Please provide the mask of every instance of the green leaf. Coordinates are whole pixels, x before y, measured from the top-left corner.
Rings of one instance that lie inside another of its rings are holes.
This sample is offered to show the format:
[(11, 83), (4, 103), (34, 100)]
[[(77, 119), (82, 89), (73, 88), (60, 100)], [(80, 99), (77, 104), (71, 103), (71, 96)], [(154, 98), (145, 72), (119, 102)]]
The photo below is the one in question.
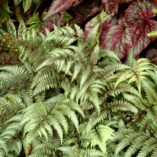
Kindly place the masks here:
[(130, 52), (129, 53), (127, 59), (126, 64), (132, 67), (133, 66), (136, 64), (136, 60), (134, 56), (132, 51)]
[(30, 9), (32, 2), (32, 0), (23, 0), (23, 6), (24, 12), (26, 12)]
[(14, 0), (14, 5), (16, 6), (23, 0)]
[(4, 0), (3, 3), (3, 4), (0, 9), (0, 18), (1, 20), (5, 20), (10, 18), (10, 15), (9, 14), (11, 13), (9, 5), (7, 0)]
[(26, 25), (30, 25), (29, 29), (30, 28), (31, 29), (35, 29), (36, 30), (40, 28), (42, 24), (42, 22), (41, 22), (38, 14), (39, 13), (35, 14), (30, 18), (29, 19), (26, 23)]
[(63, 20), (64, 18), (64, 22), (70, 22), (68, 21), (72, 19), (72, 16), (66, 12), (65, 14), (64, 12)]
[(146, 35), (149, 37), (156, 37), (157, 35), (157, 31), (153, 31), (149, 33)]
[(40, 4), (43, 0), (34, 0), (32, 1), (36, 4)]
[(16, 36), (16, 29), (14, 24), (12, 23), (14, 22), (9, 21), (7, 25), (7, 29), (9, 33), (13, 35), (15, 38)]

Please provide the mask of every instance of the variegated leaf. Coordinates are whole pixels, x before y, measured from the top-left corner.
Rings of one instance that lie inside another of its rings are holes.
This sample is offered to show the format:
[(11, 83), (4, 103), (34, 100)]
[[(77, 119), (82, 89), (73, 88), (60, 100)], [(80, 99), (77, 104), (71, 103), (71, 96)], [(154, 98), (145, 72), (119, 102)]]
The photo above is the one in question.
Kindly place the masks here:
[(53, 0), (53, 1), (46, 15), (43, 19), (44, 20), (45, 20), (53, 15), (58, 13), (62, 11), (64, 11), (68, 9), (72, 6), (74, 6), (78, 5), (81, 1), (82, 0)]
[(107, 25), (103, 27), (103, 30), (101, 36), (101, 45), (103, 48), (115, 51), (120, 58), (122, 58), (126, 56), (129, 48), (132, 46), (132, 43), (129, 32), (129, 29), (125, 26), (123, 24), (115, 25), (108, 23), (110, 24), (105, 24)]
[[(85, 28), (85, 32), (84, 35), (85, 39), (91, 38), (89, 37), (93, 35), (91, 35), (94, 30), (94, 29), (98, 24), (98, 28), (99, 26), (101, 30), (102, 25), (104, 22), (105, 21), (110, 19), (110, 15), (109, 15), (104, 12), (102, 12), (96, 16), (86, 24)], [(97, 34), (99, 34), (99, 31), (97, 31)]]
[(129, 6), (127, 10), (125, 12), (124, 16), (121, 16), (117, 23), (113, 23), (106, 21), (103, 26), (103, 30), (101, 34), (101, 46), (104, 48), (111, 50), (116, 51), (116, 52), (120, 58), (124, 58), (129, 54), (127, 53), (131, 52), (136, 56), (145, 48), (146, 48), (151, 41), (151, 39), (146, 35), (150, 32), (156, 28), (157, 28), (157, 22), (151, 18), (155, 17), (154, 16), (152, 9), (154, 7), (149, 1), (143, 0), (137, 0)]

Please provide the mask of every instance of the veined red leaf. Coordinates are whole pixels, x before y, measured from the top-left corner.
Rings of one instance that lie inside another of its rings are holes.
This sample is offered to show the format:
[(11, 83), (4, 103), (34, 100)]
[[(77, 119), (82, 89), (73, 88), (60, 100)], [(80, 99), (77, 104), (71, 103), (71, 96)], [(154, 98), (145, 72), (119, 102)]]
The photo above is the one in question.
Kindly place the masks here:
[(124, 19), (129, 25), (139, 25), (139, 23), (141, 23), (145, 21), (148, 21), (149, 23), (149, 19), (150, 19), (155, 16), (155, 15), (152, 10), (153, 10), (154, 6), (155, 7), (152, 3), (147, 0), (137, 0), (131, 4), (125, 12)]
[(63, 15), (61, 14), (56, 14), (54, 15), (43, 22), (43, 26), (42, 24), (41, 30), (48, 29), (50, 31), (53, 29), (54, 25), (59, 26), (61, 25), (63, 19)]
[(116, 14), (118, 10), (118, 7), (120, 0), (102, 0), (102, 3), (104, 10), (112, 14)]
[(46, 15), (43, 19), (44, 20), (45, 20), (53, 15), (58, 13), (62, 11), (64, 11), (70, 8), (70, 7), (78, 5), (81, 1), (82, 0), (53, 0), (53, 2), (52, 2), (50, 7)]
[(130, 35), (132, 39), (131, 38), (132, 42), (132, 46), (130, 50), (128, 51), (132, 51), (132, 52), (135, 56), (139, 55), (142, 50), (146, 48), (151, 41), (155, 39), (152, 39), (150, 38), (146, 35), (150, 32), (156, 29), (157, 27), (157, 22), (150, 19), (149, 22), (149, 24), (144, 24), (144, 23), (140, 25), (137, 27), (131, 27), (130, 30)]
[(133, 1), (135, 0), (101, 0), (102, 4), (103, 7), (105, 11), (109, 12), (111, 14), (116, 14), (118, 12), (119, 4), (124, 3), (128, 3)]
[(155, 16), (154, 15), (151, 8), (155, 7), (148, 1), (144, 0), (143, 1), (137, 0), (136, 2), (132, 3), (129, 7), (125, 12), (124, 19), (127, 23), (129, 27), (131, 39), (132, 41), (132, 46), (130, 50), (128, 51), (132, 51), (136, 57), (144, 48), (146, 48), (151, 41), (152, 40), (148, 37), (147, 36), (148, 33), (156, 29), (157, 27), (157, 22), (151, 19)]
[(102, 48), (103, 48), (107, 49), (112, 50), (121, 58), (125, 57), (128, 51), (132, 45), (131, 37), (130, 36), (128, 27), (122, 24), (112, 25), (114, 24), (109, 23), (105, 25), (104, 24), (103, 30), (101, 36), (101, 44)]
[(99, 31), (97, 32), (101, 33), (102, 25), (104, 22), (104, 21), (109, 20), (110, 20), (110, 18), (111, 16), (104, 12), (102, 12), (100, 13), (89, 21), (86, 25), (85, 28), (84, 36), (85, 40), (89, 37), (93, 30), (98, 24), (99, 26)]
[(132, 3), (125, 12), (124, 16), (119, 18), (121, 19), (118, 22), (118, 24), (104, 23), (103, 28), (103, 30), (101, 34), (101, 46), (104, 48), (115, 51), (118, 55), (120, 58), (124, 58), (131, 50), (132, 52), (136, 56), (145, 48), (146, 48), (151, 41), (151, 39), (147, 37), (147, 34), (157, 28), (157, 23), (156, 21), (152, 19), (154, 15), (152, 11), (153, 5), (149, 2), (145, 0), (136, 0), (136, 2)]

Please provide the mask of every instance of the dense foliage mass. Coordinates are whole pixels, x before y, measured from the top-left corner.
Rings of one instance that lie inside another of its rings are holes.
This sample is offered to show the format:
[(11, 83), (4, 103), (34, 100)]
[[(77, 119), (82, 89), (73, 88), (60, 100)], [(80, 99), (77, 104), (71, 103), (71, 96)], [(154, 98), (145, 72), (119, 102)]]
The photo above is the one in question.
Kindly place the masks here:
[[(39, 0), (0, 0), (0, 16), (1, 20), (0, 39), (0, 139), (0, 157), (107, 157), (157, 157), (157, 137), (156, 133), (157, 127), (157, 69), (156, 65), (152, 63), (155, 55), (155, 37), (150, 39), (148, 33), (155, 30), (157, 26), (156, 18), (154, 13), (156, 9), (155, 5), (157, 1), (138, 0), (134, 1), (130, 0), (93, 0), (92, 2), (81, 0), (54, 0), (51, 2)], [(147, 58), (139, 58), (141, 52), (151, 56), (152, 62)], [(150, 46), (154, 45), (153, 55)]]

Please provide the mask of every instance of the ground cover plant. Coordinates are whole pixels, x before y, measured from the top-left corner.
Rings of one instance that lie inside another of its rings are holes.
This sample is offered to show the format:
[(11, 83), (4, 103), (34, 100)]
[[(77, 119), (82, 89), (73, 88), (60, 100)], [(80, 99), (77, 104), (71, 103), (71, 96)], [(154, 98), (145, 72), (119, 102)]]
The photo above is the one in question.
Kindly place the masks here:
[(154, 58), (156, 57), (156, 36), (150, 36), (150, 32), (155, 31), (157, 27), (156, 14), (156, 1), (140, 0), (135, 1), (129, 0), (101, 0), (86, 1), (82, 0), (55, 0), (51, 1), (33, 0), (0, 0), (0, 16), (1, 20), (0, 39), (0, 156), (5, 157), (111, 157), (157, 157), (157, 135), (156, 137), (157, 124), (156, 120), (157, 114), (157, 69)]

